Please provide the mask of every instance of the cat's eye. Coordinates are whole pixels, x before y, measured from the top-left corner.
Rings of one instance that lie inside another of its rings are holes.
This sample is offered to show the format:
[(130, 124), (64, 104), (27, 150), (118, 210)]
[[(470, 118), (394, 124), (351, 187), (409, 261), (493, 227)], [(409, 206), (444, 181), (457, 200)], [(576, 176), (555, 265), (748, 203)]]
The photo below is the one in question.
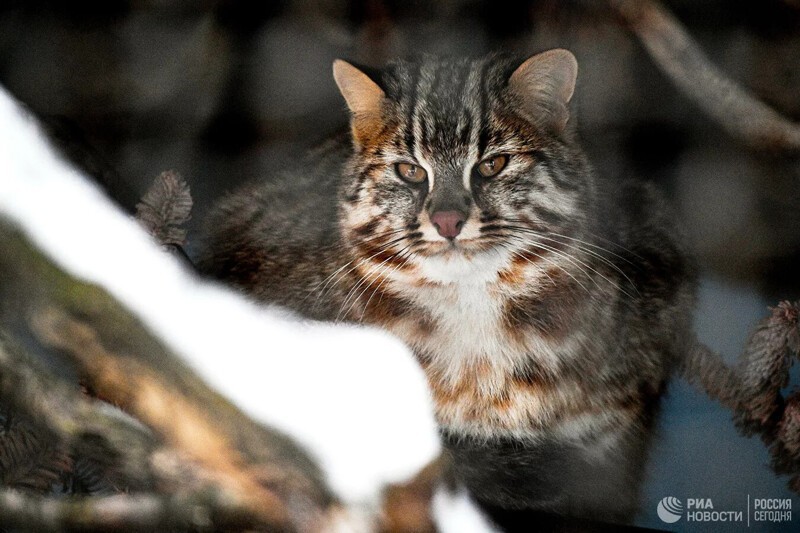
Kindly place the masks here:
[(397, 163), (395, 167), (397, 174), (403, 179), (412, 183), (422, 183), (427, 177), (427, 172), (421, 167), (411, 163)]
[(505, 155), (498, 155), (491, 158), (486, 159), (480, 162), (477, 166), (477, 171), (482, 177), (487, 178), (493, 177), (500, 173), (506, 165), (509, 157)]

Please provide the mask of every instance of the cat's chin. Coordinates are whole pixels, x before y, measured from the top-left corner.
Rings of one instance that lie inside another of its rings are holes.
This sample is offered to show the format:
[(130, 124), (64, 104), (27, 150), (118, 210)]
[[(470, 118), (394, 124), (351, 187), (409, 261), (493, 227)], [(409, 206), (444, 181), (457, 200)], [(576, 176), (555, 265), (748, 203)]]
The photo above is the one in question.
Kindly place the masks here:
[(497, 273), (508, 267), (509, 261), (509, 254), (492, 246), (487, 247), (486, 243), (482, 243), (478, 246), (461, 245), (458, 241), (454, 245), (438, 246), (439, 250), (434, 253), (426, 253), (417, 263), (420, 268), (418, 275), (425, 280), (442, 284), (462, 284), (486, 283), (496, 281)]
[(426, 241), (423, 248), (417, 252), (420, 255), (431, 257), (439, 257), (443, 258), (459, 256), (471, 257), (478, 253), (487, 251), (496, 247), (492, 244), (480, 239), (455, 239), (457, 240), (439, 241)]

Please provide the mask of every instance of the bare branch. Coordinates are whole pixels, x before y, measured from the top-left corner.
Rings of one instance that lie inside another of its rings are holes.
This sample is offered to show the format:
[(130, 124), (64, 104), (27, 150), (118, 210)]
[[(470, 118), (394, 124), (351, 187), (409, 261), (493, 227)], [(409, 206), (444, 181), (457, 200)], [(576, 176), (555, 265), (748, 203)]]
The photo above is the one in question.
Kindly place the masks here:
[(732, 136), (754, 149), (800, 153), (800, 125), (788, 120), (733, 81), (712, 63), (676, 18), (656, 0), (609, 0), (610, 7), (625, 21), (640, 40), (656, 63), (686, 96), (697, 104)]
[(0, 491), (0, 514), (2, 525), (23, 531), (61, 531), (65, 530), (96, 531), (122, 530), (127, 531), (159, 531), (179, 529), (207, 530), (215, 526), (228, 528), (245, 529), (259, 525), (246, 510), (231, 508), (230, 502), (220, 499), (220, 495), (211, 491), (199, 495), (195, 493), (169, 495), (149, 494), (129, 494), (99, 497), (72, 498), (68, 499), (37, 496), (11, 490)]

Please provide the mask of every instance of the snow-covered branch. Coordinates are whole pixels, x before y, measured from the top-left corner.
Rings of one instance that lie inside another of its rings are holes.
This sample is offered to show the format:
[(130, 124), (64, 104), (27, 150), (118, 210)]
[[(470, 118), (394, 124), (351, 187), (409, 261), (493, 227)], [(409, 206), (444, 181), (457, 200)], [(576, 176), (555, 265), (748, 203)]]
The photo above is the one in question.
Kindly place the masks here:
[[(34, 123), (5, 92), (0, 91), (0, 328), (5, 331), (0, 366), (0, 406), (55, 438), (67, 456), (67, 468), (89, 452), (104, 456), (119, 488), (138, 497), (109, 494), (55, 501), (45, 494), (6, 492), (0, 495), (0, 514), (10, 524), (25, 524), (27, 518), (47, 509), (46, 520), (28, 526), (57, 529), (75, 524), (102, 526), (102, 520), (117, 520), (138, 528), (147, 526), (133, 519), (135, 508), (149, 507), (160, 524), (186, 524), (186, 517), (216, 526), (284, 528), (297, 531), (372, 530), (384, 527), (393, 485), (425, 486), (415, 510), (427, 515), (436, 478), (414, 481), (415, 475), (438, 456), (439, 444), (424, 375), (401, 342), (383, 333), (359, 327), (310, 323), (280, 310), (259, 307), (228, 289), (200, 280), (162, 250), (92, 184), (54, 154)], [(76, 375), (90, 394), (79, 391)]]

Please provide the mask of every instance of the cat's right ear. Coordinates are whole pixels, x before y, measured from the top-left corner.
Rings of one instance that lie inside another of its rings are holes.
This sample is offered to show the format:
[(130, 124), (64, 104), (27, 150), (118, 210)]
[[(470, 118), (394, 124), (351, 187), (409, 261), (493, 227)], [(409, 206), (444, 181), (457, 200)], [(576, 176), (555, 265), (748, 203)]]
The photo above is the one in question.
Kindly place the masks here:
[(530, 57), (515, 70), (510, 77), (508, 87), (520, 103), (524, 114), (533, 122), (557, 135), (563, 132), (569, 118), (568, 104), (574, 92), (578, 67), (576, 59), (572, 53), (563, 49), (554, 49)]
[(351, 126), (354, 139), (359, 146), (363, 146), (381, 128), (382, 114), (382, 108), (385, 97), (384, 91), (366, 74), (346, 61), (338, 59), (333, 62), (333, 73), (334, 79), (352, 114)]

